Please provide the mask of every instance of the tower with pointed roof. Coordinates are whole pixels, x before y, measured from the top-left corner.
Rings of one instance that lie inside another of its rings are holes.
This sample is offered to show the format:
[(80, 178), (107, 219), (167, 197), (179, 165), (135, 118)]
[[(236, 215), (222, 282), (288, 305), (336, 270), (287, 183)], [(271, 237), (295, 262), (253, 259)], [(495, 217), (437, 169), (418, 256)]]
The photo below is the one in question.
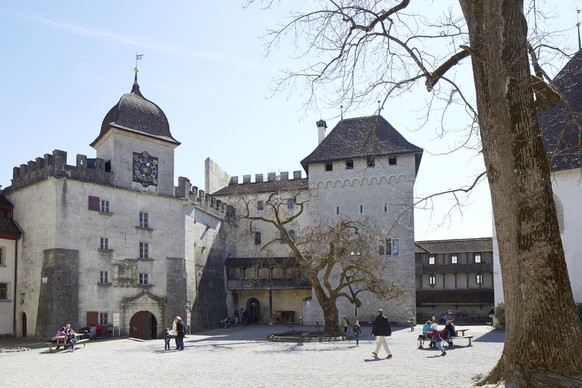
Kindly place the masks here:
[(136, 74), (131, 92), (124, 94), (105, 116), (98, 135), (90, 145), (96, 149), (96, 158), (78, 155), (73, 165), (67, 164), (67, 152), (56, 150), (13, 169), (12, 185), (3, 191), (14, 206), (14, 218), (22, 229), (24, 238), (18, 243), (18, 293), (20, 302), (16, 310), (17, 335), (48, 337), (54, 335), (55, 329), (68, 322), (76, 329), (81, 327), (114, 326), (117, 333), (147, 339), (161, 335), (164, 328), (170, 326), (174, 315), (181, 315), (189, 327), (200, 329), (226, 316), (226, 305), (222, 294), (224, 269), (217, 236), (226, 211), (226, 204), (199, 190), (185, 177), (178, 177), (178, 186), (174, 186), (174, 150), (180, 144), (171, 134), (168, 119), (160, 107), (144, 97), (140, 90)]

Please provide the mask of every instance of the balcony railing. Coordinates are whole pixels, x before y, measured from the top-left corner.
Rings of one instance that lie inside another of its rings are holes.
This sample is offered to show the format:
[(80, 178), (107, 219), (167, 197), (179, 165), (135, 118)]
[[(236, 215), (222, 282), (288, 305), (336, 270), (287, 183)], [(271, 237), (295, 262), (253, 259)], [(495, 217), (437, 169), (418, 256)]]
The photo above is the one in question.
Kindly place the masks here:
[(416, 275), (425, 274), (431, 274), (454, 273), (493, 273), (493, 263), (472, 263), (470, 264), (451, 264), (439, 265), (437, 264), (433, 265), (425, 264), (420, 265), (416, 265)]
[(232, 290), (241, 289), (307, 289), (311, 288), (310, 282), (306, 279), (228, 279), (227, 284), (228, 289)]

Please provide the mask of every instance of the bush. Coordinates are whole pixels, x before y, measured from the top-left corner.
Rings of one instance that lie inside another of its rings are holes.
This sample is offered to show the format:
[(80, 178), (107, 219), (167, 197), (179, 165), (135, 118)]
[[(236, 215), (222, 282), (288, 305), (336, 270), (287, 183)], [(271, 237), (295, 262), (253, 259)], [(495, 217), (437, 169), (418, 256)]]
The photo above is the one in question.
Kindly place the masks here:
[(505, 325), (505, 312), (504, 303), (500, 303), (496, 306), (495, 311), (495, 317), (498, 325)]

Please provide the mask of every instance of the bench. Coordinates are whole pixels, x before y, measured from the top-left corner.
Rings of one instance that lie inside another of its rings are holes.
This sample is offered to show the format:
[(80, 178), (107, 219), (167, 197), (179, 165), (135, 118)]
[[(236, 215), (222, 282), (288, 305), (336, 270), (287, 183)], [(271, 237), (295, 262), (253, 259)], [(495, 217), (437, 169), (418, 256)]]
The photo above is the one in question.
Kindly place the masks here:
[[(52, 341), (48, 343), (50, 353), (51, 352), (53, 351), (53, 347), (57, 348), (61, 346), (65, 348), (69, 345), (66, 344), (66, 338), (67, 337), (63, 336), (52, 337)], [(81, 345), (82, 344), (84, 348), (85, 347), (87, 342), (90, 340), (86, 338), (82, 338), (84, 339), (79, 339), (75, 341), (75, 346)]]
[[(456, 329), (457, 335), (458, 336), (452, 336), (447, 339), (448, 340), (443, 339), (443, 341), (448, 343), (448, 347), (451, 348), (454, 341), (463, 340), (468, 340), (468, 344), (467, 347), (468, 347), (472, 346), (472, 342), (473, 336), (466, 336), (465, 334), (469, 329)], [(418, 338), (418, 349), (422, 349), (425, 341), (431, 342), (432, 340), (430, 337), (426, 336), (426, 338), (422, 338), (420, 335)]]

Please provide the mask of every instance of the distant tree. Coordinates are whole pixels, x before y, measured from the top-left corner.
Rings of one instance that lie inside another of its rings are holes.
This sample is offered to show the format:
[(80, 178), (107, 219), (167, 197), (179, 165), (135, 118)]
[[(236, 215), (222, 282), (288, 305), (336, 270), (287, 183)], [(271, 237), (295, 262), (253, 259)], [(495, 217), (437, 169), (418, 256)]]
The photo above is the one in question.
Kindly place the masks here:
[[(304, 277), (310, 281), (316, 298), (323, 311), (325, 333), (338, 331), (338, 312), (337, 303), (340, 298), (345, 298), (358, 308), (362, 305), (361, 294), (367, 292), (378, 296), (385, 300), (389, 300), (401, 297), (405, 291), (388, 275), (390, 262), (379, 255), (378, 242), (386, 234), (374, 226), (373, 221), (368, 218), (357, 220), (342, 219), (336, 222), (330, 222), (323, 220), (318, 224), (299, 229), (296, 222), (305, 213), (308, 200), (305, 190), (292, 192), (271, 192), (263, 202), (264, 210), (259, 216), (253, 210), (256, 201), (250, 197), (242, 198), (242, 210), (236, 217), (236, 223), (247, 222), (250, 234), (257, 224), (262, 224), (277, 232), (271, 235), (277, 236), (261, 243), (260, 250), (271, 254), (271, 245), (280, 246), (281, 240), (289, 247), (287, 251), (296, 261)], [(294, 203), (293, 211), (289, 211), (289, 200)]]
[[(540, 16), (540, 1), (529, 1), (525, 15), (523, 0), (489, 1), (459, 0), (464, 17), (432, 14), (430, 7), (439, 2), (416, 2), (423, 6), (422, 16), (413, 14), (410, 0), (394, 1), (361, 0), (357, 1), (331, 0), (305, 4), (309, 11), (296, 13), (271, 35), (271, 48), (288, 33), (302, 51), (298, 57), (310, 62), (306, 68), (287, 72), (283, 80), (294, 84), (300, 79), (307, 80), (309, 102), (316, 103), (316, 89), (329, 85), (324, 98), (335, 106), (364, 104), (380, 95), (382, 101), (410, 90), (419, 80), (434, 97), (429, 104), (441, 102), (445, 112), (461, 102), (474, 121), (467, 139), (479, 132), (491, 195), (504, 289), (506, 324), (506, 339), (502, 355), (496, 366), (480, 383), (496, 383), (504, 381), (506, 386), (580, 386), (582, 382), (582, 325), (577, 317), (560, 236), (551, 184), (549, 165), (535, 110), (554, 104), (560, 97), (538, 63), (538, 58), (545, 47), (542, 35), (535, 35), (536, 23), (529, 42), (526, 15), (535, 20)], [(466, 59), (471, 59), (476, 108), (472, 107), (473, 89), (465, 90), (454, 81), (454, 69)]]

